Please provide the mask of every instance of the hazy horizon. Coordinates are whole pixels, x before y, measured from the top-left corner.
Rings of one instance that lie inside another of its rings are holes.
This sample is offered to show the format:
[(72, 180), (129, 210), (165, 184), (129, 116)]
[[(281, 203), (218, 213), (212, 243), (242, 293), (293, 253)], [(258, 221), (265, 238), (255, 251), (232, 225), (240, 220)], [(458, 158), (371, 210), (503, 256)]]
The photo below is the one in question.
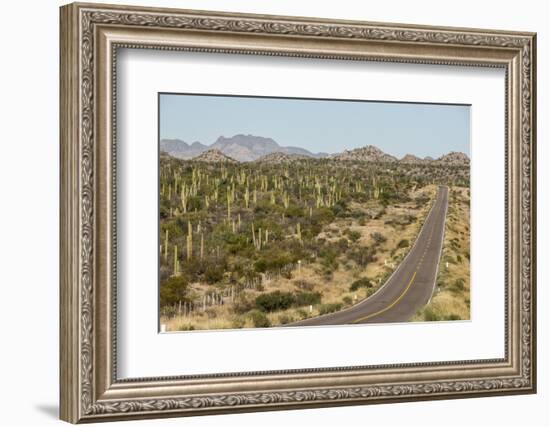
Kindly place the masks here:
[(444, 104), (398, 103), (393, 102), (367, 101), (329, 100), (181, 94), (159, 94), (159, 139), (178, 139), (190, 144), (197, 141), (208, 146), (212, 144), (221, 136), (228, 138), (238, 135), (248, 135), (271, 138), (283, 147), (301, 147), (313, 153), (327, 153), (332, 154), (369, 145), (374, 145), (387, 153), (400, 158), (407, 154), (423, 157), (429, 156), (436, 158), (453, 151), (463, 152), (470, 157), (470, 105)]

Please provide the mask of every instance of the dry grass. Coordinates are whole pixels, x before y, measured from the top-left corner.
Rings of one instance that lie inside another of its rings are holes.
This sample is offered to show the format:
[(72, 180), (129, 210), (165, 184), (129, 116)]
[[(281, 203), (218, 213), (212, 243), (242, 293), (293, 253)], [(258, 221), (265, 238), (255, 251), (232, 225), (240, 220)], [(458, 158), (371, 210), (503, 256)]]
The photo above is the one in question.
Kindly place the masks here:
[(451, 187), (446, 225), (443, 251), (438, 273), (436, 292), (429, 304), (414, 315), (413, 321), (436, 320), (470, 320), (470, 314), (470, 200), (469, 189), (461, 187)]
[[(327, 226), (317, 237), (327, 240), (338, 240), (346, 237), (345, 229), (361, 233), (357, 244), (367, 247), (376, 245), (372, 234), (379, 233), (386, 239), (377, 245), (374, 260), (368, 263), (365, 269), (342, 257), (338, 259), (338, 269), (333, 271), (330, 280), (323, 276), (318, 263), (304, 264), (299, 271), (294, 269), (290, 278), (281, 277), (275, 280), (265, 280), (262, 284), (264, 288), (261, 292), (250, 289), (244, 291), (244, 298), (251, 302), (260, 294), (277, 290), (291, 292), (301, 290), (306, 283), (310, 292), (320, 292), (322, 296), (321, 304), (317, 304), (310, 307), (294, 308), (265, 314), (271, 327), (319, 315), (322, 308), (328, 304), (340, 304), (340, 308), (351, 306), (366, 298), (382, 285), (408, 252), (416, 237), (431, 205), (431, 202), (418, 207), (415, 201), (387, 207), (383, 211), (380, 205), (374, 201), (363, 205), (352, 206), (353, 209), (360, 209), (376, 218), (363, 222), (350, 219), (336, 221)], [(207, 308), (205, 312), (199, 311), (187, 317), (181, 316), (170, 318), (161, 317), (161, 323), (166, 325), (167, 331), (210, 329), (245, 328), (255, 327), (250, 315), (235, 313), (231, 303), (225, 305)], [(350, 292), (350, 284), (361, 278), (368, 278), (375, 283), (375, 288), (368, 291), (363, 288)], [(433, 201), (437, 190), (435, 185), (412, 191), (410, 195), (413, 200), (422, 195), (427, 196)], [(204, 284), (193, 284), (193, 291), (199, 295), (209, 287)], [(401, 239), (408, 239), (409, 247), (396, 248)]]

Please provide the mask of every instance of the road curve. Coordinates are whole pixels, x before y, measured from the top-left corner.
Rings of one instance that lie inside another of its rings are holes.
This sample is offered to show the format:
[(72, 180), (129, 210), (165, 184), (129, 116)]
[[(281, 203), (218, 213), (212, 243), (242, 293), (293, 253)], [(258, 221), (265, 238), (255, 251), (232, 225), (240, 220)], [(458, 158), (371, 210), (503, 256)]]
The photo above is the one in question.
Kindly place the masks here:
[(326, 315), (310, 318), (286, 326), (308, 326), (374, 323), (405, 322), (411, 319), (418, 309), (427, 304), (433, 294), (442, 247), (448, 203), (448, 187), (440, 185), (436, 199), (412, 248), (394, 272), (386, 282), (375, 294), (361, 302), (347, 309)]

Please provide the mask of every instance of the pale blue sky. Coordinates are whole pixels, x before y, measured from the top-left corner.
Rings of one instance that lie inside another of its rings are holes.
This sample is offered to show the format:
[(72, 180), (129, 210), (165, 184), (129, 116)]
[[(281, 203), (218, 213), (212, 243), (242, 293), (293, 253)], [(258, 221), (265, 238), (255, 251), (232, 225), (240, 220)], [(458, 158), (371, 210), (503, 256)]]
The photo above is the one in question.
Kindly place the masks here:
[(295, 146), (304, 148), (312, 152), (334, 153), (367, 145), (375, 145), (389, 154), (399, 157), (409, 153), (422, 157), (427, 156), (438, 157), (451, 151), (459, 151), (470, 155), (470, 107), (465, 105), (424, 104), (328, 100), (312, 100), (281, 98), (264, 98), (228, 96), (170, 94), (160, 94), (160, 138), (177, 138), (190, 143), (198, 141), (209, 146), (220, 136), (230, 137), (237, 134), (249, 134), (272, 138), (282, 146)]

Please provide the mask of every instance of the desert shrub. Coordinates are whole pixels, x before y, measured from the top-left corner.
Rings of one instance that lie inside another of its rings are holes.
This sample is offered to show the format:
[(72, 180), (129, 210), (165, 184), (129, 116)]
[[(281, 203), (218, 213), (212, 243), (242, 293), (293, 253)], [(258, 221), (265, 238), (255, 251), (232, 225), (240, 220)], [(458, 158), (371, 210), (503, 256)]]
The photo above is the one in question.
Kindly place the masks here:
[(188, 200), (188, 207), (187, 207), (189, 211), (193, 211), (197, 210), (197, 211), (201, 210), (202, 206), (202, 198), (197, 196), (190, 196)]
[(340, 200), (334, 204), (331, 209), (332, 209), (333, 214), (338, 217), (344, 217), (347, 211), (347, 207), (346, 204), (344, 200)]
[(238, 329), (240, 329), (244, 327), (246, 322), (244, 318), (239, 316), (239, 317), (234, 318), (231, 323), (233, 328)]
[(347, 251), (348, 247), (349, 247), (348, 240), (344, 238), (342, 238), (337, 241), (337, 247), (339, 251), (340, 252), (342, 253)]
[(345, 305), (351, 305), (353, 301), (351, 297), (349, 296), (344, 296), (342, 300)]
[(369, 263), (375, 260), (374, 253), (375, 255), (375, 249), (372, 247), (357, 247), (347, 252), (346, 255), (349, 259), (353, 261), (358, 265), (364, 267)]
[(160, 289), (160, 303), (161, 307), (163, 306), (172, 305), (177, 303), (187, 301), (187, 295), (188, 281), (186, 277), (182, 275), (178, 276), (173, 276), (169, 278), (165, 282), (161, 284)]
[(325, 267), (331, 270), (337, 268), (338, 265), (337, 258), (339, 254), (336, 248), (330, 247), (325, 247), (320, 250), (319, 255), (321, 264)]
[(294, 285), (300, 289), (307, 291), (309, 291), (313, 290), (315, 286), (313, 283), (303, 280), (299, 279), (301, 280), (296, 280), (294, 281)]
[(457, 320), (461, 320), (461, 317), (458, 315), (453, 313), (447, 316), (446, 316), (445, 320), (453, 321)]
[(326, 223), (324, 224), (331, 223), (334, 219), (334, 214), (332, 210), (328, 208), (318, 208), (313, 211), (312, 220), (313, 223)]
[(328, 303), (326, 304), (322, 304), (319, 308), (319, 313), (322, 315), (332, 313), (341, 310), (342, 306), (342, 303)]
[(300, 207), (295, 205), (290, 205), (289, 208), (285, 209), (285, 215), (289, 218), (300, 218), (304, 217), (304, 212), (303, 208)]
[(397, 248), (405, 248), (409, 246), (409, 240), (407, 239), (401, 239), (397, 245)]
[(281, 250), (273, 249), (263, 253), (259, 259), (254, 263), (255, 270), (258, 272), (262, 272), (278, 270), (282, 269), (285, 266), (293, 262), (292, 258), (287, 251)]
[(284, 325), (285, 324), (292, 323), (294, 320), (295, 319), (291, 316), (287, 314), (283, 314), (279, 316), (279, 323)]
[(456, 257), (456, 259), (458, 263), (462, 263), (462, 259), (461, 255), (458, 254)]
[(374, 217), (374, 219), (379, 219), (384, 215), (386, 214), (386, 209), (384, 208), (378, 212)]
[(255, 308), (255, 301), (253, 300), (245, 294), (241, 292), (235, 300), (232, 307), (233, 311), (238, 314), (243, 314)]
[(450, 290), (455, 293), (459, 293), (464, 291), (465, 287), (465, 283), (464, 279), (460, 278), (459, 278), (455, 280), (450, 287)]
[(424, 320), (427, 321), (437, 321), (441, 320), (441, 318), (432, 307), (426, 307), (424, 311)]
[(293, 294), (288, 292), (282, 292), (278, 290), (269, 293), (263, 294), (255, 298), (255, 304), (257, 308), (263, 311), (270, 312), (281, 310), (284, 310), (292, 306), (295, 302), (295, 298)]
[(371, 232), (371, 237), (372, 237), (376, 244), (381, 244), (385, 242), (386, 242), (387, 239), (379, 232), (373, 232), (372, 234)]
[(223, 280), (224, 268), (218, 265), (213, 264), (209, 264), (204, 270), (204, 277), (206, 282), (210, 284), (213, 284)]
[(320, 303), (321, 299), (321, 294), (318, 292), (300, 292), (296, 294), (295, 294), (294, 298), (295, 300), (294, 305), (299, 306), (314, 305)]
[(350, 291), (356, 291), (361, 288), (372, 288), (373, 286), (372, 282), (367, 278), (362, 278), (353, 282), (350, 286)]
[(348, 229), (346, 233), (345, 233), (350, 240), (354, 243), (358, 241), (361, 237), (361, 233), (357, 231)]
[(270, 327), (271, 323), (265, 313), (259, 310), (254, 309), (248, 312), (248, 316), (251, 320), (255, 328), (256, 327)]
[(296, 311), (296, 314), (300, 317), (298, 318), (302, 319), (308, 318), (309, 315), (307, 311), (303, 309), (300, 309)]

